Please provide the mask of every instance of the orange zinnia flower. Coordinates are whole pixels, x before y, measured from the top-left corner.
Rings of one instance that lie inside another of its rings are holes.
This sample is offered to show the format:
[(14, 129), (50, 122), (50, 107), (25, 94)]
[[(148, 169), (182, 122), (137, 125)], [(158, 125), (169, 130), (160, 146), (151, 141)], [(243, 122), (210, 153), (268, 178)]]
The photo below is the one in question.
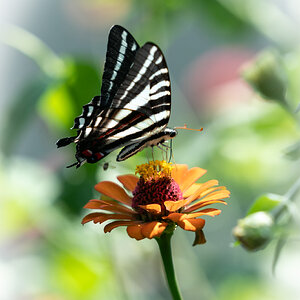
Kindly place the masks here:
[(218, 180), (212, 180), (202, 183), (195, 183), (198, 179), (206, 173), (206, 170), (196, 167), (188, 169), (187, 165), (173, 165), (164, 161), (152, 161), (147, 164), (137, 166), (136, 173), (140, 174), (139, 178), (134, 175), (123, 175), (116, 177), (127, 191), (132, 192), (132, 197), (118, 184), (108, 181), (102, 181), (95, 186), (95, 189), (103, 195), (100, 200), (94, 199), (89, 201), (84, 207), (90, 209), (99, 209), (107, 212), (97, 212), (91, 213), (83, 218), (82, 224), (92, 221), (95, 223), (101, 223), (110, 220), (117, 220), (107, 224), (104, 228), (104, 233), (109, 232), (113, 229), (120, 226), (127, 226), (127, 232), (130, 237), (139, 240), (146, 238), (159, 238), (166, 229), (166, 232), (173, 231), (177, 225), (185, 230), (196, 232), (195, 240), (193, 245), (205, 243), (205, 238), (202, 230), (205, 224), (205, 220), (198, 217), (219, 215), (221, 210), (213, 208), (203, 208), (209, 205), (216, 203), (227, 203), (223, 199), (229, 197), (230, 193), (224, 186), (218, 186)]

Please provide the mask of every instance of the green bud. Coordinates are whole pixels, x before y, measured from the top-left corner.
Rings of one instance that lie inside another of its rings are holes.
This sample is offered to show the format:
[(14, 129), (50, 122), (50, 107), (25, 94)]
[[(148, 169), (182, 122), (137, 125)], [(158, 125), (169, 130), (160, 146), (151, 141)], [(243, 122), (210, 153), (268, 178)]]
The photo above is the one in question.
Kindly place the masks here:
[(238, 220), (238, 224), (233, 230), (233, 234), (237, 240), (241, 243), (242, 246), (248, 250), (253, 251), (259, 250), (266, 246), (273, 236), (273, 232), (274, 220), (270, 214), (262, 211), (248, 215), (244, 219)]
[(275, 51), (268, 50), (270, 51), (265, 51), (258, 55), (254, 61), (243, 70), (243, 76), (246, 81), (264, 98), (271, 100), (278, 101), (284, 104), (286, 103), (287, 77), (284, 67), (283, 62), (279, 54)]

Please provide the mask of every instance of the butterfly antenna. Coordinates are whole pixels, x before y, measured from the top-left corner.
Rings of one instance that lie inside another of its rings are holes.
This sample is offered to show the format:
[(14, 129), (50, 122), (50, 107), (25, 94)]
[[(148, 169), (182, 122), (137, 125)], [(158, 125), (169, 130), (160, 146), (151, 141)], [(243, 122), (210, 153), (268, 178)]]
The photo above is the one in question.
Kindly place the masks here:
[(196, 131), (203, 131), (203, 128), (197, 129), (188, 128), (186, 123), (185, 125), (184, 123), (184, 126), (174, 127), (174, 129), (182, 129)]

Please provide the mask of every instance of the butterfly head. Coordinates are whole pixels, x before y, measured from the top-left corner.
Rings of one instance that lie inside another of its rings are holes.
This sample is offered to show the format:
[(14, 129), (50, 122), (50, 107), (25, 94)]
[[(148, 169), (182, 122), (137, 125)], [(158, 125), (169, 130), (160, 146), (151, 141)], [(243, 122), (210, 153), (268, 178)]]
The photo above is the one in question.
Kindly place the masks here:
[(165, 136), (165, 140), (173, 139), (178, 133), (176, 129), (169, 128), (165, 128), (164, 132)]

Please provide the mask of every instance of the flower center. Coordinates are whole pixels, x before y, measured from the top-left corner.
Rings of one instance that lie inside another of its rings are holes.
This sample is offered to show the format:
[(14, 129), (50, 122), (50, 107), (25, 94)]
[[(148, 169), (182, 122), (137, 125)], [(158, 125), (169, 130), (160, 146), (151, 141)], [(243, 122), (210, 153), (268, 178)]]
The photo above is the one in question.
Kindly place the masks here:
[(179, 186), (171, 176), (171, 171), (173, 168), (173, 166), (165, 161), (152, 161), (147, 164), (140, 165), (136, 167), (136, 173), (140, 173), (140, 178), (134, 191), (133, 192), (132, 206), (136, 211), (143, 212), (139, 205), (156, 204), (160, 204), (163, 212), (165, 209), (163, 203), (168, 200), (169, 201), (177, 201), (182, 199), (182, 193)]

